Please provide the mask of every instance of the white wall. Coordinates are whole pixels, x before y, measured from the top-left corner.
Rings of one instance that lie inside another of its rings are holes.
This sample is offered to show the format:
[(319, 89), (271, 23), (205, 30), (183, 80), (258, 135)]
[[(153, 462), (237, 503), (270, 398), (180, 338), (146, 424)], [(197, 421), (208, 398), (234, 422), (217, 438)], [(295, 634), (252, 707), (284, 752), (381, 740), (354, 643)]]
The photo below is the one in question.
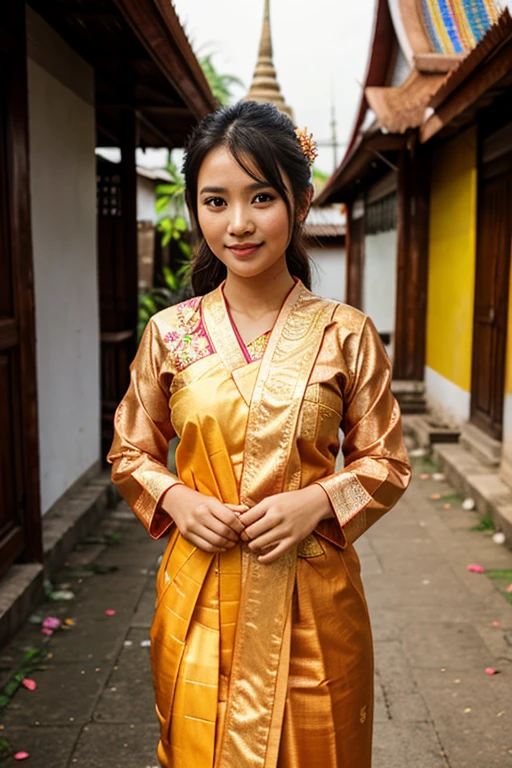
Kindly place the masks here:
[(86, 471), (100, 458), (100, 402), (99, 335), (96, 232), (96, 183), (94, 89), (93, 70), (69, 48), (43, 20), (27, 7), (28, 83), (30, 170), (37, 348), (37, 377), (40, 455), (41, 501), (43, 513)]
[(324, 298), (333, 299), (345, 303), (346, 266), (345, 261), (345, 250), (343, 246), (328, 246), (323, 248), (319, 247), (308, 248), (308, 252), (312, 262), (312, 287), (313, 291)]
[(425, 384), (427, 404), (430, 411), (441, 420), (451, 426), (460, 426), (469, 420), (471, 395), (430, 367), (425, 366)]
[(155, 205), (156, 199), (155, 190), (156, 184), (162, 182), (155, 182), (155, 180), (147, 178), (139, 174), (137, 177), (137, 221), (149, 221), (156, 223), (158, 217), (155, 210)]
[(363, 286), (363, 311), (370, 316), (379, 332), (392, 334), (391, 343), (387, 348), (388, 353), (392, 358), (393, 340), (395, 325), (396, 292), (397, 234), (395, 230), (365, 236), (365, 256)]

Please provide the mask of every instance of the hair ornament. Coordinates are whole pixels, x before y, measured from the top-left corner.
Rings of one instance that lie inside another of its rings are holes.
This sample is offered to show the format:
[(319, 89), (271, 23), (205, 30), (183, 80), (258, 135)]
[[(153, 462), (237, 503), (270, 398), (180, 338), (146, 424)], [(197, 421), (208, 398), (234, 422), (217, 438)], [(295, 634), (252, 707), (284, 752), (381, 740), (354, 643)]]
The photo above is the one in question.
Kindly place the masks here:
[(302, 150), (310, 165), (312, 165), (318, 155), (317, 148), (317, 143), (313, 138), (313, 134), (308, 132), (307, 126), (302, 130), (297, 127), (295, 129), (295, 133), (300, 144)]

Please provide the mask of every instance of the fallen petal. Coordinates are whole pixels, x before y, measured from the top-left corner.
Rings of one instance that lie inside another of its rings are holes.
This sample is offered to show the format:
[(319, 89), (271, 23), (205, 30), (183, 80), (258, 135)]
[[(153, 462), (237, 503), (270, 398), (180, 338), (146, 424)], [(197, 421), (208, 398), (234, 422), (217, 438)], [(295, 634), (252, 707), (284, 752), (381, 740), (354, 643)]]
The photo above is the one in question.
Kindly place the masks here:
[(141, 641), (140, 646), (143, 647), (150, 647), (151, 643), (152, 642), (148, 639), (146, 640)]
[(27, 688), (28, 690), (33, 691), (36, 689), (37, 685), (35, 681), (31, 679), (25, 678), (22, 682), (23, 686)]
[(19, 760), (24, 760), (30, 757), (29, 753), (24, 751), (21, 751), (14, 754), (14, 759)]
[(430, 475), (425, 473), (424, 473), (420, 475), (420, 479), (425, 480), (430, 478)]
[(436, 500), (441, 498), (441, 494), (440, 493), (431, 494), (429, 498), (433, 500)]
[(53, 634), (53, 630), (52, 630), (48, 628), (42, 628), (40, 632), (48, 636), (54, 635)]
[(487, 675), (495, 675), (497, 672), (497, 670), (491, 667), (487, 667), (485, 671)]
[(446, 503), (444, 504), (443, 505), (443, 509), (451, 509), (451, 505), (452, 506), (450, 503)]
[(501, 625), (499, 621), (494, 621), (493, 623), (492, 621), (492, 626), (495, 627), (500, 627)]
[(463, 501), (462, 505), (463, 509), (469, 511), (473, 510), (475, 507), (475, 501), (471, 498), (467, 498)]
[(481, 565), (475, 564), (470, 564), (466, 567), (469, 572), (480, 573), (484, 573), (484, 569)]
[(64, 624), (67, 626), (75, 626), (76, 624), (76, 620), (71, 618), (69, 618), (64, 620)]
[(115, 615), (116, 611), (112, 609), (108, 609), (104, 611), (107, 616), (111, 616)]
[(427, 450), (423, 448), (416, 448), (409, 451), (409, 455), (412, 457), (422, 457), (426, 455), (427, 455)]
[(60, 619), (56, 618), (57, 617), (48, 616), (43, 622), (42, 626), (51, 629), (55, 629), (59, 628), (61, 623)]
[(494, 543), (499, 544), (504, 544), (506, 539), (505, 535), (506, 534), (500, 531), (493, 534), (492, 538)]
[(512, 593), (512, 584), (511, 584), (507, 586), (505, 591), (508, 593)]
[(124, 642), (124, 646), (127, 647), (129, 647), (133, 645), (133, 641), (129, 640), (125, 640)]
[(442, 473), (435, 473), (432, 475), (432, 479), (439, 482), (445, 480), (445, 475)]

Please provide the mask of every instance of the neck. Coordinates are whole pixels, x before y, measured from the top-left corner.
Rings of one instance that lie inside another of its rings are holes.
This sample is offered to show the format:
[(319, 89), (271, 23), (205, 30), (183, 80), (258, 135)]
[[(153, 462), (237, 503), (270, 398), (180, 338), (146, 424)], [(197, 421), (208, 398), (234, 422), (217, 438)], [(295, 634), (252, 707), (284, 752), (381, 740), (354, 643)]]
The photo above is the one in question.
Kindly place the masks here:
[(258, 318), (273, 310), (278, 310), (295, 283), (285, 263), (278, 269), (273, 269), (256, 276), (248, 278), (242, 277), (229, 271), (224, 286), (224, 295), (231, 309), (249, 317)]

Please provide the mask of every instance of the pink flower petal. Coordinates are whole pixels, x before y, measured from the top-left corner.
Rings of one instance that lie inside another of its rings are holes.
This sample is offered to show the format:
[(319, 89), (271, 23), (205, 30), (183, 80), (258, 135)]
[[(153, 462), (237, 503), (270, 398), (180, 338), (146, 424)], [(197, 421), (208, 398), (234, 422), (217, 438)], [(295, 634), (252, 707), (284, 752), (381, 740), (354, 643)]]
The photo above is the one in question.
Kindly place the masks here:
[(46, 628), (52, 629), (56, 629), (60, 627), (61, 622), (60, 619), (59, 619), (55, 617), (49, 616), (43, 622), (42, 626)]
[(492, 624), (493, 627), (500, 627), (501, 625), (499, 621), (493, 621)]
[(470, 564), (466, 567), (469, 572), (480, 573), (484, 573), (485, 569), (480, 565), (476, 564)]
[(420, 479), (425, 480), (430, 478), (430, 475), (425, 473), (421, 474), (420, 475)]
[(19, 760), (24, 760), (30, 757), (29, 753), (24, 751), (21, 751), (14, 754), (14, 759)]
[(508, 585), (505, 591), (508, 593), (512, 593), (512, 584)]
[(36, 689), (37, 685), (35, 681), (31, 679), (25, 678), (22, 682), (23, 686), (27, 688), (28, 690), (33, 691)]
[(448, 510), (446, 509), (451, 509), (451, 505), (450, 503), (447, 503), (443, 504), (443, 509)]
[(435, 493), (431, 495), (430, 496), (429, 498), (433, 500), (441, 499), (441, 494), (439, 493)]
[(111, 616), (115, 615), (116, 611), (112, 609), (108, 609), (104, 611), (107, 616)]
[(494, 668), (490, 667), (487, 667), (485, 671), (487, 675), (492, 675), (496, 674), (496, 670)]
[(41, 631), (43, 634), (48, 635), (48, 636), (53, 635), (53, 630), (46, 628), (42, 628)]

